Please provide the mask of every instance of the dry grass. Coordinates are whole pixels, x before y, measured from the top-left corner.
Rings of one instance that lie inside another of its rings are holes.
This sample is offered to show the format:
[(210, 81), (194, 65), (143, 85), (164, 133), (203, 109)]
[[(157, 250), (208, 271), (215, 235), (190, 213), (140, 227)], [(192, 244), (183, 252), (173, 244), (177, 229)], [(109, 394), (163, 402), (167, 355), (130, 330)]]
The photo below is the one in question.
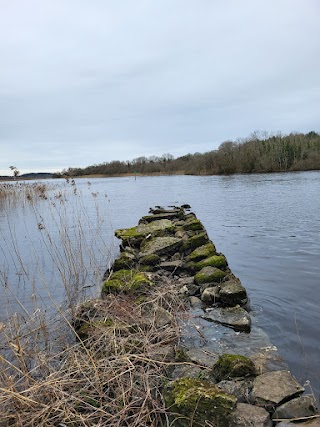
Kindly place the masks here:
[[(0, 264), (0, 284), (2, 288), (2, 308), (0, 323), (0, 426), (151, 426), (170, 426), (160, 389), (171, 365), (178, 330), (175, 321), (175, 314), (180, 308), (181, 302), (173, 285), (153, 286), (149, 294), (138, 297), (129, 294), (110, 295), (103, 300), (94, 299), (79, 306), (78, 302), (83, 298), (87, 289), (101, 281), (113, 248), (101, 240), (107, 225), (105, 215), (101, 215), (97, 201), (99, 195), (91, 192), (89, 182), (86, 197), (91, 197), (92, 212), (88, 213), (83, 196), (72, 179), (61, 186), (49, 187), (45, 184), (2, 184), (0, 193), (1, 208), (8, 221), (6, 233), (0, 231), (0, 248), (6, 259), (5, 268)], [(31, 228), (23, 231), (29, 240), (28, 249), (32, 257), (27, 261), (11, 218), (20, 212), (32, 214)], [(31, 294), (32, 304), (27, 306), (17, 290), (21, 283)], [(60, 287), (66, 300), (56, 300), (53, 294)], [(160, 319), (164, 309), (172, 313), (169, 322)], [(51, 284), (47, 269), (54, 272)], [(15, 269), (13, 273), (9, 271), (9, 265)]]
[(164, 309), (172, 313), (176, 312), (180, 309), (181, 301), (176, 295), (176, 289), (168, 284), (166, 288), (155, 286), (151, 293), (143, 297), (144, 303), (138, 303), (134, 295), (109, 295), (106, 299), (89, 301), (79, 306), (77, 311), (76, 330), (83, 339), (54, 355), (42, 354), (37, 359), (37, 365), (30, 369), (25, 366), (23, 350), (16, 342), (15, 361), (1, 360), (1, 389), (0, 400), (1, 426), (166, 426), (170, 426), (162, 399), (161, 390), (165, 378), (174, 356), (174, 346), (177, 339), (178, 331), (173, 314), (170, 322), (161, 320), (160, 312)]

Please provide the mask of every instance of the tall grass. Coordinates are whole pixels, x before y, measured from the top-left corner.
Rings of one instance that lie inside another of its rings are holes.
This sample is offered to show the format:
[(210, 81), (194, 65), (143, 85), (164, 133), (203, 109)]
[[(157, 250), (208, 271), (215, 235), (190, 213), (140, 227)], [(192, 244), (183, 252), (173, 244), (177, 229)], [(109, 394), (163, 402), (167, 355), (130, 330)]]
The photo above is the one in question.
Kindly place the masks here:
[[(0, 225), (1, 253), (0, 276), (1, 298), (0, 325), (0, 426), (170, 426), (161, 393), (162, 380), (170, 366), (175, 341), (178, 333), (174, 315), (181, 305), (173, 285), (169, 284), (164, 292), (162, 287), (154, 286), (151, 292), (139, 301), (128, 295), (109, 296), (103, 300), (86, 298), (98, 295), (104, 271), (110, 266), (114, 253), (112, 240), (106, 230), (112, 228), (107, 212), (108, 199), (104, 196), (91, 192), (90, 184), (80, 192), (74, 181), (55, 184), (13, 184), (1, 186)], [(158, 319), (159, 308), (172, 312), (172, 319), (168, 324), (159, 326)]]

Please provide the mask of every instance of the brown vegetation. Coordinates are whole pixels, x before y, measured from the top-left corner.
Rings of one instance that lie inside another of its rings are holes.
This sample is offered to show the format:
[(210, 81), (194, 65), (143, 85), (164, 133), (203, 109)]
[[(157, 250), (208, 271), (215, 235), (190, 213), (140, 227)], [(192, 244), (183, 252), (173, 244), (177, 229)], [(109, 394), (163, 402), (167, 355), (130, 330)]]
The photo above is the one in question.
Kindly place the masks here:
[(269, 135), (265, 133), (254, 132), (250, 137), (243, 140), (223, 142), (218, 149), (202, 154), (198, 153), (185, 155), (174, 159), (172, 155), (166, 154), (160, 157), (152, 156), (148, 158), (140, 157), (130, 161), (117, 161), (107, 162), (82, 168), (68, 168), (55, 176), (78, 176), (99, 174), (105, 176), (115, 176), (133, 174), (175, 174), (179, 173), (201, 175), (278, 172), (305, 170), (320, 170), (320, 135), (312, 131), (306, 134), (298, 133)]

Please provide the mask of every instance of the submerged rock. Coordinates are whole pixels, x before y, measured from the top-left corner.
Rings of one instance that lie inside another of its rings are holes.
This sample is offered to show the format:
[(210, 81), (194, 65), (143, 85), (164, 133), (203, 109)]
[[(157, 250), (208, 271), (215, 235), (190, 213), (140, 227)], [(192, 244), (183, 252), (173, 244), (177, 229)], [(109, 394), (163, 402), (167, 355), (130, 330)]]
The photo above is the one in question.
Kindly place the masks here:
[(219, 307), (215, 308), (207, 308), (205, 314), (201, 315), (202, 318), (208, 321), (219, 323), (223, 325), (231, 328), (238, 331), (250, 332), (251, 326), (251, 319), (247, 311), (240, 307), (232, 307), (222, 308)]

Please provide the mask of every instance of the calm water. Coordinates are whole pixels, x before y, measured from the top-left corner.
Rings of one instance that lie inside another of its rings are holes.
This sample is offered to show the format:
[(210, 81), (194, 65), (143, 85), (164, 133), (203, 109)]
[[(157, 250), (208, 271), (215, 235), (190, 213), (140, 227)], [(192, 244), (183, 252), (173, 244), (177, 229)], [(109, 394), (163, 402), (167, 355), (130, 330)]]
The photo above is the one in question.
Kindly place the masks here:
[[(43, 303), (49, 305), (48, 288), (56, 300), (62, 301), (65, 296), (55, 264), (49, 257), (44, 232), (50, 229), (52, 239), (61, 238), (57, 225), (50, 218), (65, 215), (66, 229), (75, 229), (75, 251), (80, 250), (76, 224), (67, 221), (74, 213), (83, 210), (87, 219), (93, 219), (100, 231), (94, 235), (91, 226), (81, 219), (82, 231), (98, 255), (92, 272), (84, 272), (81, 278), (81, 286), (98, 281), (97, 276), (107, 266), (110, 249), (113, 256), (117, 256), (117, 244), (112, 237), (114, 229), (134, 226), (142, 215), (146, 214), (150, 206), (189, 204), (207, 229), (209, 236), (219, 251), (225, 254), (232, 270), (241, 280), (249, 292), (255, 320), (268, 334), (288, 363), (290, 368), (300, 381), (310, 380), (315, 393), (319, 398), (320, 386), (319, 333), (320, 313), (319, 309), (320, 281), (320, 172), (305, 172), (301, 173), (253, 175), (225, 177), (200, 177), (184, 176), (162, 177), (115, 178), (91, 180), (91, 185), (85, 180), (76, 180), (78, 195), (70, 195), (68, 202), (60, 205), (53, 196), (57, 190), (52, 190), (49, 200), (38, 204), (36, 220), (33, 208), (12, 207), (9, 219), (7, 212), (0, 211), (1, 250), (0, 255), (0, 267), (3, 286), (3, 302), (5, 293), (15, 307), (16, 292), (26, 307), (30, 307), (38, 278), (36, 274), (26, 280), (21, 264), (12, 253), (18, 252), (25, 263), (36, 263), (43, 273), (40, 292)], [(43, 220), (46, 230), (39, 230), (38, 225)], [(5, 318), (6, 310), (2, 305), (0, 315)], [(65, 188), (65, 183), (54, 181), (55, 185)], [(48, 210), (48, 202), (56, 205)]]

